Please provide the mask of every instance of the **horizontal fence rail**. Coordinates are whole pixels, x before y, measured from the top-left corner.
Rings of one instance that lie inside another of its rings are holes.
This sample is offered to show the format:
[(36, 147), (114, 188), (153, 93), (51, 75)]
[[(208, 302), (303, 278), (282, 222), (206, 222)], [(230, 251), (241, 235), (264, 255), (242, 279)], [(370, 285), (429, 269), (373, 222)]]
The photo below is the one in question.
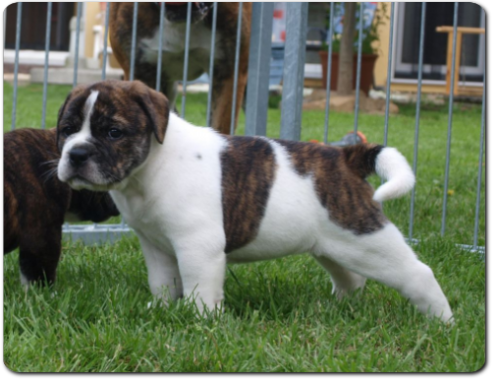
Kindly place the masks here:
[[(283, 84), (282, 88), (280, 137), (284, 139), (301, 140), (302, 110), (309, 9), (309, 2), (286, 3), (286, 37), (284, 49)], [(245, 134), (266, 136), (269, 88), (272, 54), (272, 45), (271, 41), (274, 3), (252, 3), (252, 12), (245, 113), (246, 119)], [(89, 244), (113, 241), (122, 236), (129, 236), (132, 232), (122, 220), (120, 224), (64, 225), (63, 233), (74, 240), (80, 239)], [(421, 125), (421, 96), (424, 58), (427, 3), (423, 2), (421, 6), (418, 55), (416, 104), (412, 169), (416, 176), (419, 172), (419, 160), (418, 155)], [(485, 246), (478, 246), (478, 226), (481, 208), (481, 188), (484, 176), (485, 144), (485, 86), (486, 72), (484, 67), (482, 108), (480, 136), (474, 224), (471, 229), (472, 245), (462, 244), (458, 246), (473, 252), (485, 253)], [(212, 118), (214, 79), (216, 60), (220, 54), (218, 27), (221, 23), (218, 2), (210, 8), (212, 22), (209, 43), (208, 85), (206, 123), (210, 125)], [(234, 60), (233, 65), (234, 71), (231, 106), (230, 133), (235, 134), (239, 71), (241, 63), (242, 31), (244, 27), (244, 3), (240, 2), (237, 7), (236, 34), (233, 38)], [(326, 100), (324, 118), (323, 141), (328, 144), (330, 131), (334, 128), (333, 121), (330, 117), (330, 105), (332, 68), (339, 63), (332, 63), (332, 50), (334, 34), (335, 3), (331, 2), (327, 35), (327, 76), (325, 80)], [(441, 215), (441, 236), (445, 235), (447, 228), (448, 195), (454, 95), (455, 71), (451, 71), (442, 210)], [(387, 61), (386, 99), (383, 138), (383, 145), (388, 144), (392, 72), (394, 57), (394, 24), (396, 3), (391, 2), (390, 7)], [(197, 3), (188, 2), (187, 7), (182, 78), (177, 80), (182, 86), (180, 115), (185, 118), (186, 110), (189, 62), (191, 57), (189, 48), (192, 42), (192, 9)], [(12, 117), (11, 130), (15, 130), (17, 118), (19, 59), (21, 40), (23, 2), (16, 4), (17, 12), (15, 31), (15, 50)], [(45, 40), (45, 53), (41, 128), (45, 128), (46, 118), (51, 26), (53, 3), (49, 2), (47, 6)], [(164, 30), (167, 26), (166, 18), (168, 3), (155, 3), (160, 16), (155, 90), (161, 90), (164, 46)], [(138, 12), (143, 3), (133, 2), (129, 79), (135, 79), (136, 55), (139, 49), (138, 33), (139, 27)], [(106, 79), (110, 50), (108, 46), (110, 3), (105, 4), (101, 78)], [(79, 63), (80, 31), (83, 15), (83, 3), (77, 3), (73, 87), (78, 83)], [(358, 131), (362, 55), (358, 54), (355, 84), (355, 96), (353, 133)], [(416, 192), (414, 187), (409, 200), (408, 231), (408, 240), (414, 244), (421, 240), (414, 237)], [(456, 61), (457, 20), (459, 5), (454, 3), (451, 63), (453, 69)], [(364, 2), (357, 7), (358, 23), (358, 52), (362, 52), (364, 29)]]

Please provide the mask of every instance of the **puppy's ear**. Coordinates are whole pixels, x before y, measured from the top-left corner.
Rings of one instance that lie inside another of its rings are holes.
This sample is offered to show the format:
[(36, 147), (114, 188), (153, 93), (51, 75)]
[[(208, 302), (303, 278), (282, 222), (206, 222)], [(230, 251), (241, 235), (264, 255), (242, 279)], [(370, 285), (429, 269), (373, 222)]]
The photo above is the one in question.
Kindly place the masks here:
[(131, 89), (134, 93), (135, 99), (144, 111), (148, 118), (153, 130), (155, 136), (158, 142), (162, 144), (164, 140), (169, 118), (169, 103), (167, 97), (163, 94), (148, 87), (143, 83), (139, 81), (133, 81)]

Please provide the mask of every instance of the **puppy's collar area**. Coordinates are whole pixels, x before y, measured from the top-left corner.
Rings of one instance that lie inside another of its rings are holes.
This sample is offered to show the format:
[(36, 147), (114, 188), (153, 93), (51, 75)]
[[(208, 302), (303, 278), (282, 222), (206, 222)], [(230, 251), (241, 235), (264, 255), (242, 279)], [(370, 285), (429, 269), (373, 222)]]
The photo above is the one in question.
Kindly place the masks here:
[[(184, 2), (183, 2), (164, 2), (165, 5), (168, 6), (183, 6), (188, 4)], [(193, 4), (198, 8), (208, 7), (205, 2), (194, 2)], [(160, 7), (160, 6), (162, 3), (163, 2), (154, 2), (154, 4), (155, 4)]]
[[(203, 14), (205, 14), (213, 5), (212, 3), (208, 4), (204, 2), (194, 2), (195, 7)], [(166, 9), (169, 7), (187, 6), (187, 3), (183, 2), (164, 2)], [(162, 2), (155, 2), (152, 4), (155, 4), (159, 9), (161, 6)]]

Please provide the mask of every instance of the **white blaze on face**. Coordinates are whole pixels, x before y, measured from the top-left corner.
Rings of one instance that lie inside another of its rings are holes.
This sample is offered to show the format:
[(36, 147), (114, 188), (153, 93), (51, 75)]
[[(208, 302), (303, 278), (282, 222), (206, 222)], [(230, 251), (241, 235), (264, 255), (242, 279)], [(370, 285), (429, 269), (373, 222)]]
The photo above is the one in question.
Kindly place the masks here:
[(63, 149), (63, 157), (64, 153), (70, 151), (74, 147), (80, 144), (87, 142), (91, 135), (90, 120), (93, 109), (99, 93), (98, 91), (92, 91), (90, 95), (87, 99), (85, 103), (84, 110), (84, 120), (80, 131), (74, 134), (67, 138), (66, 143)]
[(69, 171), (69, 152), (75, 147), (88, 142), (91, 135), (91, 131), (90, 120), (99, 91), (92, 91), (90, 95), (87, 99), (84, 106), (84, 118), (81, 130), (67, 138), (62, 151), (61, 160), (58, 167), (58, 175), (60, 180), (64, 181), (67, 179), (67, 175)]

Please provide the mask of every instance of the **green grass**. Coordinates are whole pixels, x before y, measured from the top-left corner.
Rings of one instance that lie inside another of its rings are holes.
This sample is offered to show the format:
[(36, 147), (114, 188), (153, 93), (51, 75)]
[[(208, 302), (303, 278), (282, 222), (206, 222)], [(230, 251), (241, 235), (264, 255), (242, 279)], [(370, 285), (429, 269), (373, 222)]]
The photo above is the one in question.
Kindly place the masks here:
[[(476, 106), (456, 105), (454, 115), (449, 189), (454, 190), (448, 201), (447, 232), (444, 238), (440, 237), (447, 117), (446, 107), (425, 107), (422, 111), (414, 236), (422, 241), (414, 247), (421, 260), (431, 266), (453, 309), (456, 323), (451, 327), (426, 319), (395, 291), (372, 281), (368, 282), (363, 292), (339, 302), (331, 294), (331, 284), (325, 272), (307, 255), (273, 261), (231, 266), (226, 276), (224, 314), (203, 319), (197, 317), (191, 304), (181, 300), (167, 308), (156, 305), (148, 310), (147, 303), (151, 300), (144, 261), (136, 238), (123, 239), (112, 245), (85, 247), (78, 243), (65, 243), (55, 288), (49, 289), (32, 287), (26, 294), (20, 285), (17, 251), (4, 256), (4, 362), (12, 370), (26, 372), (77, 371), (109, 372), (148, 371), (187, 372), (207, 371), (250, 372), (323, 371), (342, 372), (475, 372), (485, 364), (485, 265), (478, 255), (456, 248), (455, 243), (472, 244), (481, 109)], [(399, 114), (390, 118), (389, 144), (398, 147), (411, 162), (414, 133), (414, 106), (402, 106)], [(17, 126), (38, 127), (41, 120), (41, 86), (19, 87)], [(409, 212), (409, 196), (385, 204), (385, 212), (407, 234)], [(303, 113), (303, 140), (322, 139), (324, 112)], [(383, 142), (383, 116), (360, 115), (359, 127), (372, 142)], [(58, 109), (70, 88), (50, 85), (46, 127), (54, 126)], [(205, 124), (205, 95), (187, 95), (186, 119), (198, 124)], [(330, 119), (330, 140), (337, 140), (353, 128), (353, 114), (333, 113)], [(4, 131), (10, 128), (12, 88), (5, 83), (4, 104)], [(280, 110), (270, 109), (268, 115), (268, 136), (278, 137)], [(485, 198), (482, 184), (482, 208), (479, 223), (479, 245), (485, 245)], [(244, 116), (242, 112), (238, 132), (243, 134)]]
[(58, 371), (99, 372), (149, 371), (178, 372), (216, 371), (282, 372), (286, 371), (339, 372), (472, 372), (481, 368), (485, 360), (485, 318), (484, 295), (485, 286), (483, 264), (476, 255), (463, 252), (446, 241), (429, 241), (415, 248), (422, 260), (431, 265), (453, 308), (457, 324), (451, 327), (426, 319), (393, 290), (370, 281), (362, 293), (338, 302), (331, 294), (331, 284), (324, 271), (309, 257), (299, 256), (276, 261), (230, 266), (225, 286), (225, 314), (207, 319), (198, 319), (191, 305), (180, 301), (169, 308), (157, 306), (147, 309), (147, 304), (151, 299), (147, 284), (146, 270), (137, 239), (132, 239), (101, 247), (84, 247), (79, 244), (66, 245), (59, 269), (59, 279), (54, 289), (31, 289), (26, 295), (20, 286), (16, 254), (5, 256), (4, 268), (4, 362), (13, 371), (46, 372)]

